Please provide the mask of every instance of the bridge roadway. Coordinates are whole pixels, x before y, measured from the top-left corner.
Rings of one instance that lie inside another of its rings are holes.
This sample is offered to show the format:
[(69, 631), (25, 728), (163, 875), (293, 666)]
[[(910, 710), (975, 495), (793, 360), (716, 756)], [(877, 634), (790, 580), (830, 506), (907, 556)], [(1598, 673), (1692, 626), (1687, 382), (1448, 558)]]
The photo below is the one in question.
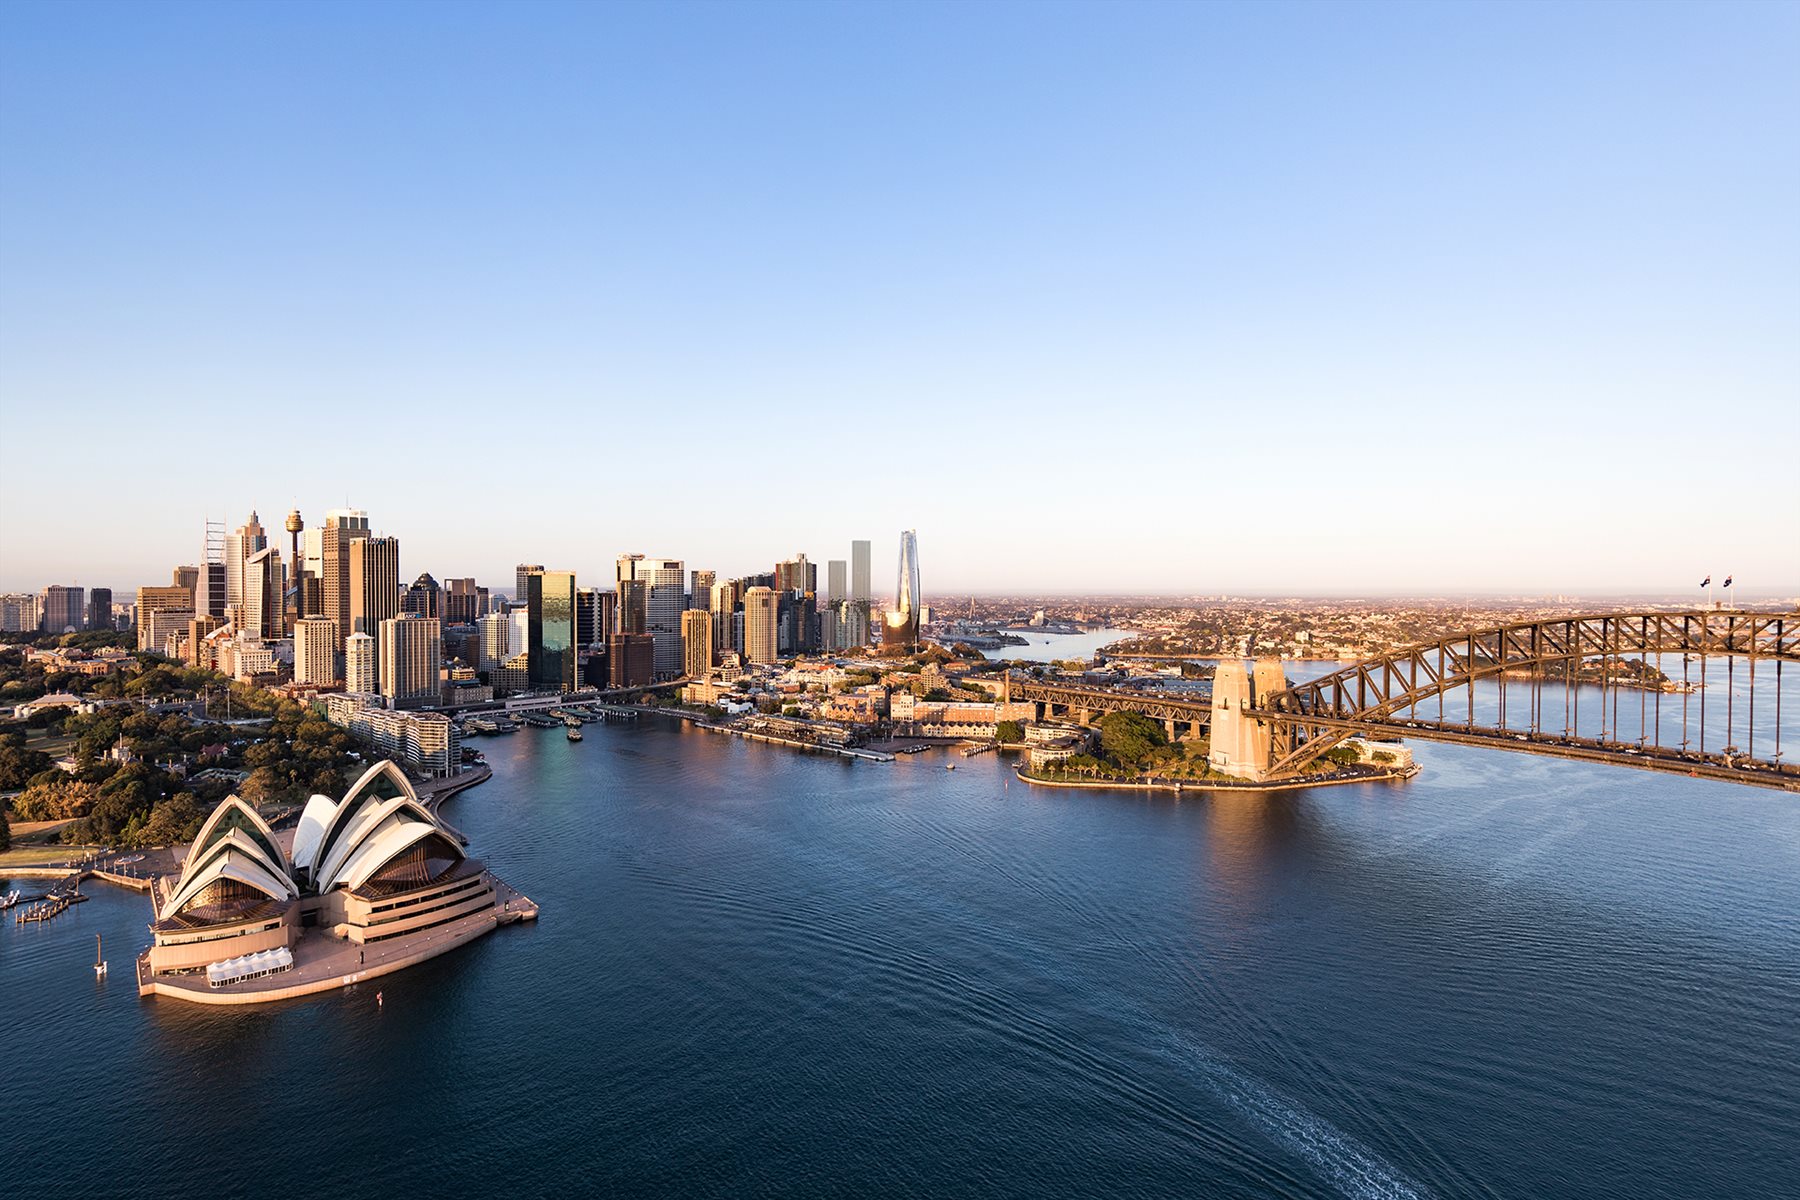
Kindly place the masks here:
[(1052, 717), (1057, 706), (1079, 715), (1084, 723), (1095, 713), (1131, 711), (1162, 721), (1171, 739), (1177, 735), (1177, 725), (1185, 723), (1193, 737), (1202, 734), (1210, 724), (1211, 702), (1204, 698), (1186, 698), (1160, 693), (1048, 684), (1029, 678), (1011, 674), (1006, 683), (1007, 693), (1014, 702), (1030, 702), (1044, 705), (1046, 718)]

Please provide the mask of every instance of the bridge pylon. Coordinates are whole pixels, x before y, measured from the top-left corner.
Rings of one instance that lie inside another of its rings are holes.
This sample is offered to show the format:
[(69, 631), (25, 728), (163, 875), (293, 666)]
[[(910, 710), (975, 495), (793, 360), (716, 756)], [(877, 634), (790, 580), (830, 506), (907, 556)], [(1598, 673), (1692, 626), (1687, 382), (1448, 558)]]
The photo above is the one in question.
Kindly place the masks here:
[(1279, 659), (1257, 659), (1252, 670), (1240, 659), (1223, 659), (1217, 666), (1213, 680), (1209, 763), (1216, 771), (1251, 780), (1263, 780), (1274, 762), (1272, 723), (1254, 713), (1259, 695), (1270, 695), (1286, 686)]

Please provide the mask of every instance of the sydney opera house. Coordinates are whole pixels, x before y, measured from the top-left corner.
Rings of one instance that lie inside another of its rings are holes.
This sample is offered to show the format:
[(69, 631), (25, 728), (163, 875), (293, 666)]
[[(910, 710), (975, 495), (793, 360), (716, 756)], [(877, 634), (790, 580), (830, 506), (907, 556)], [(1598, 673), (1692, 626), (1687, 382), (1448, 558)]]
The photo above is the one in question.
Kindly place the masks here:
[(463, 840), (420, 800), (403, 771), (389, 760), (372, 765), (339, 800), (313, 795), (294, 829), (279, 834), (236, 795), (224, 799), (203, 825), (177, 874), (153, 882), (153, 943), (138, 962), (140, 992), (213, 1003), (242, 1003), (279, 999), (340, 987), (423, 961), (510, 922), (536, 916), (536, 908), (466, 855)]

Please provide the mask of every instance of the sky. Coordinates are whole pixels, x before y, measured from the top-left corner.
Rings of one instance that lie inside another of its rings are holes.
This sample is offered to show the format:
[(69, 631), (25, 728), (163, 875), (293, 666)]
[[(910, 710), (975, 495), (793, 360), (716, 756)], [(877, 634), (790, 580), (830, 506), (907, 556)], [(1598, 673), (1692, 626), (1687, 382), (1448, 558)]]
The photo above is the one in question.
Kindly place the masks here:
[(464, 4), (10, 3), (0, 18), (0, 591), (71, 582), (132, 589), (199, 557), (204, 522), (353, 505), (401, 542), (401, 569), (509, 586), (514, 562), (541, 562), (604, 582), (618, 553), (637, 550), (738, 576), (800, 551), (821, 562), (873, 540), (876, 590), (891, 588), (899, 530), (917, 528), (925, 591), (1204, 593), (1685, 592), (1710, 573), (1752, 590), (1800, 594), (1800, 4)]

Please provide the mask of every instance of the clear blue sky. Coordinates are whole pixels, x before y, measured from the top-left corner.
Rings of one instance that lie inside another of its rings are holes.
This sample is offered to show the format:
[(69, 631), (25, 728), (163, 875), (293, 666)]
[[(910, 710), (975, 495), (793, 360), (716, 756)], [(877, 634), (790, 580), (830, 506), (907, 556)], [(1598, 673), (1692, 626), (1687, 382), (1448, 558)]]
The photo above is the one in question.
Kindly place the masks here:
[(355, 504), (402, 541), (402, 570), (506, 581), (521, 558), (600, 576), (627, 549), (739, 574), (800, 549), (823, 561), (872, 538), (878, 588), (891, 587), (897, 530), (918, 527), (926, 590), (1376, 591), (1682, 589), (1728, 570), (1753, 587), (1800, 589), (1800, 4), (809, 4), (607, 5), (11, 3), (0, 9), (0, 588), (156, 582), (197, 554), (203, 519)]

